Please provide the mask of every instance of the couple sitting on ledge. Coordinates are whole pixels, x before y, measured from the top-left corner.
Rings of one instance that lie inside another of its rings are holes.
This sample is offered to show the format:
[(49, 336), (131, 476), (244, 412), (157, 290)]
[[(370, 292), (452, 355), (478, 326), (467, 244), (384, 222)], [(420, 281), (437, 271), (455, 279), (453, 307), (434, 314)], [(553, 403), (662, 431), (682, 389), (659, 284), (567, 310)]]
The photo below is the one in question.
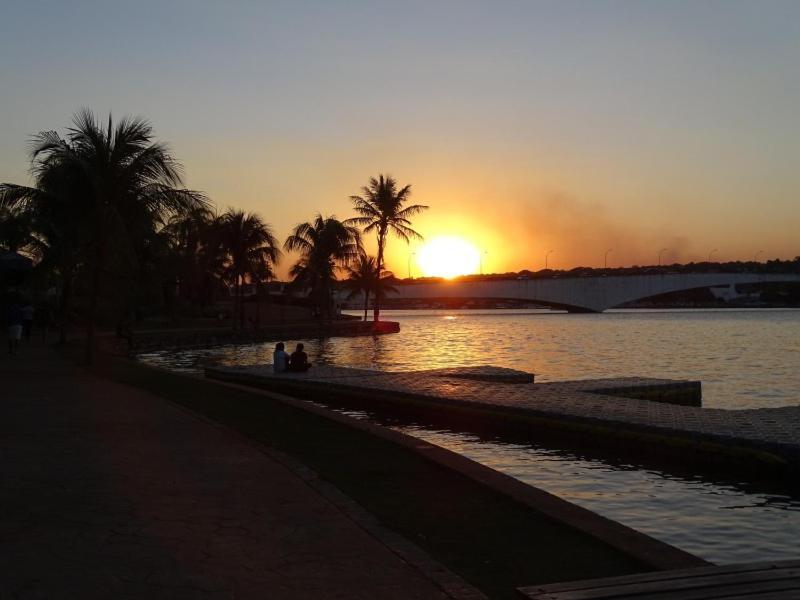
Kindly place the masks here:
[(312, 364), (308, 362), (307, 354), (304, 351), (304, 344), (298, 343), (295, 351), (290, 356), (285, 350), (285, 345), (281, 342), (276, 345), (273, 355), (273, 368), (274, 372), (304, 372), (308, 370)]

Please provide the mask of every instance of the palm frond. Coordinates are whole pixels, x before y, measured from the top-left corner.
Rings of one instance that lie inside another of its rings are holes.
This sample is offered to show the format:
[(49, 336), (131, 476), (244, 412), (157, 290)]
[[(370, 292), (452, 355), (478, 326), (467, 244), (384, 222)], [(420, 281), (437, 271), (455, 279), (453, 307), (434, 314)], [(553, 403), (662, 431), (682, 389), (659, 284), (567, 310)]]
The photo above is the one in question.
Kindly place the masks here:
[(410, 217), (420, 213), (429, 208), (429, 206), (425, 205), (411, 205), (401, 210), (396, 213), (396, 217), (399, 218), (406, 219)]
[(0, 208), (25, 208), (32, 203), (43, 200), (47, 198), (47, 194), (37, 188), (6, 183), (0, 184)]

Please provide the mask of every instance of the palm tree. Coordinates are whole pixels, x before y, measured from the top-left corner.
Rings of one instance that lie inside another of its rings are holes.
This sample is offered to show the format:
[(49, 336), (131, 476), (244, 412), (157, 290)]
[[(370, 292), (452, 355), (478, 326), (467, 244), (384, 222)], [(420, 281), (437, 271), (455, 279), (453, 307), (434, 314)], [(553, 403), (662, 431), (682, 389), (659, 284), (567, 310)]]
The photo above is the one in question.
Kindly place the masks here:
[[(412, 239), (422, 240), (422, 236), (411, 227), (410, 217), (420, 213), (429, 207), (422, 205), (412, 205), (404, 206), (411, 194), (411, 186), (407, 185), (399, 189), (395, 178), (381, 174), (377, 178), (371, 177), (367, 186), (362, 187), (362, 195), (351, 196), (355, 210), (360, 216), (350, 219), (346, 222), (363, 228), (364, 233), (376, 232), (378, 247), (376, 265), (376, 272), (382, 272), (384, 265), (384, 253), (388, 235), (392, 233), (407, 243)], [(380, 314), (380, 299), (376, 297), (374, 305), (374, 320), (378, 322)]]
[(208, 207), (199, 207), (184, 213), (176, 214), (160, 232), (166, 237), (171, 261), (178, 286), (178, 294), (186, 300), (205, 307), (211, 299), (215, 285), (224, 269), (225, 258), (219, 235), (219, 218)]
[(38, 244), (33, 232), (34, 221), (32, 212), (21, 207), (10, 208), (0, 207), (0, 248), (12, 252), (36, 253)]
[(89, 212), (91, 204), (87, 200), (91, 190), (81, 170), (63, 164), (52, 166), (37, 176), (34, 188), (10, 184), (0, 184), (0, 206), (15, 207), (3, 210), (22, 211), (29, 215), (30, 233), (35, 240), (36, 251), (40, 258), (37, 269), (54, 275), (58, 283), (59, 297), (57, 310), (60, 327), (60, 344), (66, 342), (66, 327), (71, 306), (72, 292), (74, 281), (84, 265), (89, 233), (85, 216)]
[(366, 322), (370, 296), (373, 295), (377, 298), (384, 299), (387, 293), (396, 291), (395, 287), (390, 284), (394, 279), (394, 274), (389, 271), (382, 271), (380, 278), (377, 277), (376, 258), (365, 254), (360, 255), (356, 263), (346, 268), (347, 278), (344, 283), (344, 287), (351, 291), (347, 299), (351, 299), (360, 294), (364, 294), (364, 320)]
[(271, 229), (258, 215), (230, 209), (219, 218), (218, 231), (220, 242), (227, 255), (225, 269), (230, 281), (234, 284), (235, 297), (234, 306), (234, 327), (238, 312), (239, 328), (244, 328), (243, 293), (242, 287), (246, 280), (258, 282), (268, 280), (274, 276), (273, 268), (281, 254)]
[(291, 269), (290, 273), (297, 284), (303, 285), (310, 289), (310, 295), (317, 305), (321, 317), (323, 313), (330, 314), (330, 297), (336, 269), (345, 267), (354, 261), (362, 252), (360, 235), (358, 229), (340, 221), (333, 216), (324, 217), (318, 213), (313, 221), (298, 224), (283, 244), (287, 252), (299, 251), (301, 256)]
[[(90, 230), (88, 241), (90, 248), (91, 279), (87, 326), (86, 361), (92, 363), (98, 304), (108, 261), (114, 255), (121, 255), (134, 262), (136, 243), (141, 237), (143, 227), (149, 231), (173, 214), (207, 204), (202, 194), (181, 188), (182, 182), (181, 167), (164, 144), (155, 142), (151, 125), (145, 119), (125, 117), (114, 124), (109, 114), (107, 126), (100, 124), (91, 111), (84, 109), (76, 114), (65, 141), (54, 131), (43, 132), (35, 136), (31, 154), (32, 170), (37, 182), (46, 182), (53, 172), (79, 173), (87, 193), (84, 202), (75, 207)], [(19, 189), (6, 189), (6, 194), (0, 201), (12, 202), (46, 200), (43, 195), (20, 193)]]

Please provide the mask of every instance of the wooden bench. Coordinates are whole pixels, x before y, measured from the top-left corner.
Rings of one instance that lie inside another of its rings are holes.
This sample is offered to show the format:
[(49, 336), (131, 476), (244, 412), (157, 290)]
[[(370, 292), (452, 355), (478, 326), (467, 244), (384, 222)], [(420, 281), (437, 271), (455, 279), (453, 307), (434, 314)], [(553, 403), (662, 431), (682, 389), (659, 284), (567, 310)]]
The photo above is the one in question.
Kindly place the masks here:
[(523, 597), (532, 600), (609, 600), (613, 599), (640, 600), (800, 600), (800, 560), (693, 568), (655, 572), (629, 576), (614, 577), (518, 588)]

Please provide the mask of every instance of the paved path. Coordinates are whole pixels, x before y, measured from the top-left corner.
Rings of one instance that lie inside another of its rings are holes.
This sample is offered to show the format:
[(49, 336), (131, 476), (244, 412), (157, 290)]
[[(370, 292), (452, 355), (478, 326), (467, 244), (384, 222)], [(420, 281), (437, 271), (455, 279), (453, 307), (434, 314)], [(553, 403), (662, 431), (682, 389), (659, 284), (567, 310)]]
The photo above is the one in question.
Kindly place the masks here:
[(774, 451), (796, 463), (800, 463), (800, 406), (741, 410), (711, 409), (620, 397), (601, 392), (629, 388), (681, 385), (680, 382), (635, 377), (546, 383), (519, 383), (521, 372), (495, 367), (479, 367), (410, 372), (384, 372), (332, 367), (317, 367), (306, 373), (273, 373), (271, 366), (252, 366), (210, 368), (211, 375), (219, 378), (254, 377), (268, 381), (274, 378), (287, 379), (334, 386), (345, 386), (421, 396), (435, 400), (529, 411), (540, 415), (591, 420), (597, 423), (642, 428), (665, 434), (701, 438)]
[(346, 516), (291, 471), (237, 437), (142, 391), (90, 376), (41, 348), (24, 347), (19, 357), (0, 356), (0, 582), (0, 598), (363, 598), (445, 598), (436, 586)]

